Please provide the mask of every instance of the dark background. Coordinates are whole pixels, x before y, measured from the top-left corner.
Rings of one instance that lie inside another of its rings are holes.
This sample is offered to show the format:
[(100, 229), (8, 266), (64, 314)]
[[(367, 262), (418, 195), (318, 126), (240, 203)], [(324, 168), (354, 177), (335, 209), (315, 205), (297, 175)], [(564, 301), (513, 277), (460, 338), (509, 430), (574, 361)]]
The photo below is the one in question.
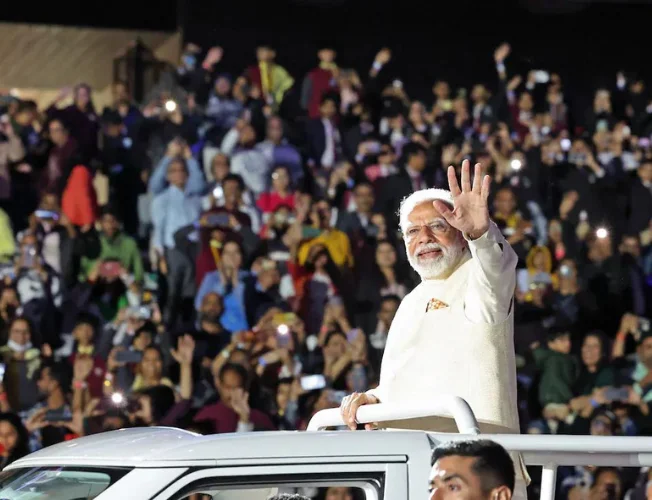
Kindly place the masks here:
[(528, 69), (547, 69), (561, 73), (569, 94), (585, 95), (599, 85), (613, 85), (617, 70), (634, 71), (649, 80), (652, 75), (650, 62), (652, 7), (651, 1), (614, 0), (598, 2), (587, 0), (467, 0), (443, 1), (291, 0), (247, 1), (160, 0), (154, 3), (114, 0), (81, 8), (76, 4), (62, 1), (33, 8), (29, 3), (2, 5), (0, 19), (6, 21), (165, 30), (174, 30), (179, 23), (183, 26), (186, 40), (205, 46), (220, 45), (226, 50), (221, 69), (237, 74), (254, 59), (256, 43), (265, 42), (277, 48), (277, 60), (298, 78), (315, 65), (317, 49), (324, 44), (338, 48), (338, 61), (341, 67), (354, 67), (365, 74), (378, 49), (386, 45), (394, 51), (394, 59), (386, 73), (403, 78), (408, 95), (429, 99), (431, 85), (435, 78), (446, 78), (456, 86), (481, 81), (492, 84), (496, 79), (492, 58), (493, 49), (503, 40), (512, 43), (513, 53), (508, 62), (508, 71), (525, 73)]

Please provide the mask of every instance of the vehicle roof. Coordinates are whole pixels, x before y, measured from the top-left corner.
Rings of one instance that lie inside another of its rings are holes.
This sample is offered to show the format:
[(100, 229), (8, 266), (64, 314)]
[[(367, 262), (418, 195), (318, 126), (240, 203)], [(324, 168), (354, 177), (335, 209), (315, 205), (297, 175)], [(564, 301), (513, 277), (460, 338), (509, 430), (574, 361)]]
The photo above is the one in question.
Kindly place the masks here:
[(150, 427), (124, 429), (85, 437), (57, 444), (31, 454), (13, 463), (10, 468), (25, 466), (60, 464), (88, 465), (97, 464), (142, 467), (167, 461), (182, 462), (205, 460), (230, 460), (300, 458), (319, 457), (407, 455), (426, 452), (430, 447), (426, 432), (401, 431), (339, 432), (266, 432), (225, 434), (204, 436), (175, 428)]

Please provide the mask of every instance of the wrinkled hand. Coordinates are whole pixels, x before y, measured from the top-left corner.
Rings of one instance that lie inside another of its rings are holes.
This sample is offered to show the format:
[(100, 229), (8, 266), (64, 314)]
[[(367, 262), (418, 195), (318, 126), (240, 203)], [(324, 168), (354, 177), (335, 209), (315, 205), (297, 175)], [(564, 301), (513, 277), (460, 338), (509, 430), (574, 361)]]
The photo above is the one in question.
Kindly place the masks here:
[(470, 178), (470, 165), (467, 159), (462, 163), (461, 182), (461, 189), (458, 183), (454, 166), (449, 166), (448, 175), (449, 188), (453, 197), (454, 209), (451, 211), (447, 204), (439, 200), (433, 202), (434, 206), (452, 227), (460, 231), (471, 239), (477, 239), (488, 231), (490, 219), (487, 200), (490, 192), (490, 177), (486, 174), (481, 181), (482, 173), (481, 164), (476, 164), (474, 181), (472, 188)]
[(195, 346), (195, 341), (191, 335), (186, 334), (178, 339), (177, 345), (177, 349), (171, 349), (171, 354), (175, 361), (181, 365), (190, 365), (192, 364)]
[[(379, 403), (378, 399), (371, 395), (366, 393), (353, 393), (343, 399), (340, 407), (340, 411), (344, 422), (351, 430), (356, 430), (357, 426), (356, 414), (360, 406), (366, 405), (377, 404)], [(365, 427), (368, 431), (372, 429), (372, 424), (366, 424)]]

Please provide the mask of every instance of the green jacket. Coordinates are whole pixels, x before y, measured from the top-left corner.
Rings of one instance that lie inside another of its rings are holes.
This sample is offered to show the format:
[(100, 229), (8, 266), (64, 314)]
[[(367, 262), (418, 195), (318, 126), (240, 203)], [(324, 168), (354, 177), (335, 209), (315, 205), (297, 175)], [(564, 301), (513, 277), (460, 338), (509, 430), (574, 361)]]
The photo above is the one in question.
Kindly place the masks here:
[(90, 259), (83, 257), (81, 261), (81, 274), (82, 280), (86, 280), (89, 273), (96, 262), (108, 259), (114, 259), (119, 261), (126, 271), (132, 274), (137, 282), (143, 280), (143, 265), (141, 255), (136, 242), (134, 238), (119, 232), (111, 239), (107, 238), (104, 234), (100, 234), (99, 238), (101, 246), (100, 254), (97, 259)]
[(538, 348), (533, 350), (533, 354), (537, 369), (541, 372), (539, 387), (539, 401), (543, 408), (550, 403), (563, 404), (567, 403), (574, 397), (573, 388), (579, 373), (579, 369), (578, 364), (574, 356), (553, 351), (547, 348)]

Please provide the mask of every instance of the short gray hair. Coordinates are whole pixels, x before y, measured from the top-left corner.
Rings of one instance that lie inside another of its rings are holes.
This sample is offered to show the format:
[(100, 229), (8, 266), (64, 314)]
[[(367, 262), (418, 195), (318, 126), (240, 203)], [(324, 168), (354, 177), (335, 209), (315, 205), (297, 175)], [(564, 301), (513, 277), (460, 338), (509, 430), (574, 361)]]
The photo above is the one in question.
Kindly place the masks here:
[(426, 202), (431, 202), (438, 200), (445, 202), (453, 209), (453, 200), (451, 192), (445, 189), (429, 188), (416, 191), (403, 199), (400, 204), (399, 213), (399, 227), (404, 235), (409, 223), (408, 217), (416, 206)]

